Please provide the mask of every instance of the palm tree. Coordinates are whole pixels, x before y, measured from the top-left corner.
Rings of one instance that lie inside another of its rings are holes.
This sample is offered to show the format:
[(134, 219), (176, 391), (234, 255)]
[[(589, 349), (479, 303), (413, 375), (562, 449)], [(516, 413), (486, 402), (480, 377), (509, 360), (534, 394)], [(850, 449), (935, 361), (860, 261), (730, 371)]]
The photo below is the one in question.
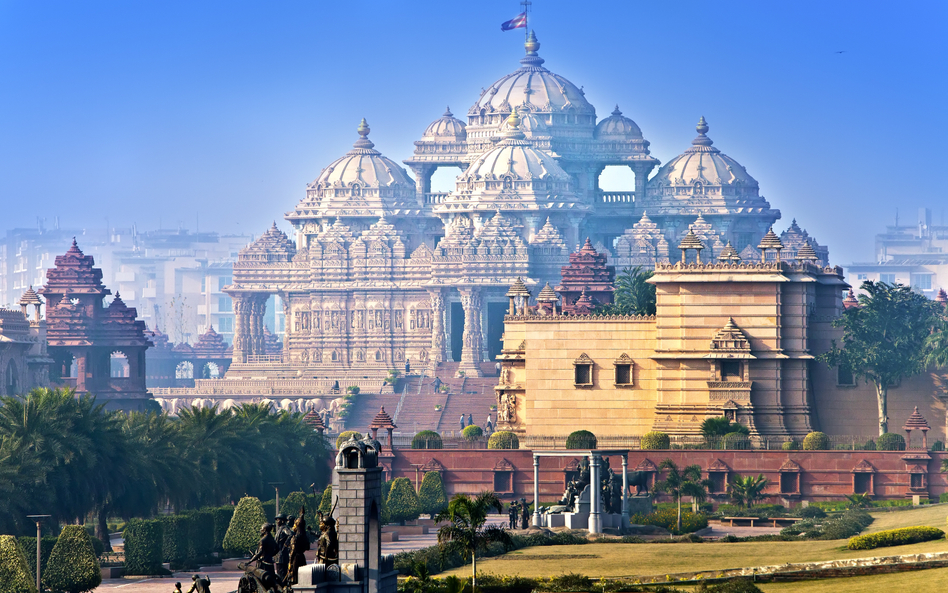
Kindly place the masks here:
[(670, 459), (665, 459), (659, 466), (659, 470), (668, 470), (665, 479), (655, 483), (653, 490), (660, 492), (666, 492), (674, 498), (677, 505), (677, 530), (680, 534), (682, 527), (681, 499), (685, 496), (690, 496), (695, 500), (704, 500), (707, 496), (707, 489), (710, 485), (710, 481), (701, 478), (702, 470), (700, 465), (695, 464), (687, 466), (682, 470)]
[(458, 546), (464, 554), (472, 556), (472, 590), (476, 590), (476, 555), (479, 550), (486, 549), (490, 543), (501, 543), (506, 550), (513, 546), (512, 539), (505, 529), (494, 525), (484, 526), (489, 510), (493, 508), (500, 514), (503, 510), (503, 504), (493, 492), (483, 492), (473, 499), (463, 494), (457, 494), (450, 501), (447, 507), (434, 517), (434, 523), (449, 522), (438, 530), (439, 547), (444, 555), (450, 545)]
[(846, 507), (849, 509), (860, 509), (872, 507), (872, 499), (870, 495), (863, 493), (857, 493), (850, 495), (846, 495), (847, 501)]
[(926, 340), (926, 346), (928, 347), (927, 364), (939, 368), (948, 368), (948, 316), (942, 315), (937, 318), (934, 330)]
[(720, 438), (731, 433), (739, 433), (745, 435), (749, 435), (750, 433), (747, 427), (737, 422), (733, 422), (728, 418), (724, 416), (706, 418), (701, 425), (701, 432), (709, 448), (716, 448)]
[(750, 508), (757, 502), (765, 498), (763, 491), (770, 481), (761, 474), (756, 477), (750, 476), (745, 477), (740, 475), (735, 476), (730, 486), (730, 497), (734, 503), (744, 508)]

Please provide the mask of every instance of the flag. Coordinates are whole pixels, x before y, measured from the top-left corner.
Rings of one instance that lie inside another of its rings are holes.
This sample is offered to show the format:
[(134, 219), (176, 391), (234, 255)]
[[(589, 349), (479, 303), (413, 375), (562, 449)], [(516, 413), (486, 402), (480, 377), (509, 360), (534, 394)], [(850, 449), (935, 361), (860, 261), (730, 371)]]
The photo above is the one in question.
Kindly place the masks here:
[(522, 12), (512, 19), (502, 23), (501, 27), (502, 31), (507, 31), (520, 28), (526, 28), (527, 24), (527, 16), (526, 12)]

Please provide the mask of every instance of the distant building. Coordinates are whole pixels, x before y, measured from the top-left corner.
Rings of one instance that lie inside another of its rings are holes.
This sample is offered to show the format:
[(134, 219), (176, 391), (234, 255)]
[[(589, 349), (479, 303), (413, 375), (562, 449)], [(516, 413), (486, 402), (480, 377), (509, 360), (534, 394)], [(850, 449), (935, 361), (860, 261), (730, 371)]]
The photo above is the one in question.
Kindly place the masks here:
[(871, 263), (853, 263), (849, 268), (849, 282), (857, 288), (866, 280), (905, 284), (933, 299), (937, 296), (940, 288), (948, 287), (948, 224), (933, 225), (931, 209), (921, 208), (916, 224), (900, 225), (888, 226), (885, 233), (876, 235), (875, 248), (875, 261)]

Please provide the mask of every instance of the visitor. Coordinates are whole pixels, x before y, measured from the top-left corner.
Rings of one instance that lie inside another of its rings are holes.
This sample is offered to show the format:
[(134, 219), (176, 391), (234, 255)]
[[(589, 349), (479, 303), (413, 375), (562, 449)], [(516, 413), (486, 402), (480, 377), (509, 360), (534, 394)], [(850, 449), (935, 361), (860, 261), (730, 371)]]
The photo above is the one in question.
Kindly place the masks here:
[(410, 373), (410, 359), (406, 359), (404, 371), (405, 371), (405, 376), (407, 377)]
[(462, 413), (460, 417), (460, 428), (463, 432), (463, 430), (465, 427), (465, 417), (463, 413)]
[(501, 371), (502, 365), (500, 362), (496, 362), (495, 365), (495, 371), (499, 377)]
[(492, 434), (493, 430), (493, 424), (490, 412), (487, 418), (486, 427), (486, 431), (488, 435)]
[(474, 424), (472, 414), (469, 413), (468, 416), (467, 422), (468, 426), (470, 426)]

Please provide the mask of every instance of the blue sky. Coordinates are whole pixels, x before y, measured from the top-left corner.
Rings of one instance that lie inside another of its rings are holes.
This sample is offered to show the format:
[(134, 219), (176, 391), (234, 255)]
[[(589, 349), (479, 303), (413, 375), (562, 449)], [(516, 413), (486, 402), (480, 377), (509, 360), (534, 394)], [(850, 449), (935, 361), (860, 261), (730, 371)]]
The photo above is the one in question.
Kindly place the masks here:
[[(293, 207), (322, 168), (351, 147), (360, 117), (368, 118), (377, 148), (398, 161), (410, 156), (413, 140), (448, 106), (463, 115), (483, 88), (517, 67), (522, 53), (523, 31), (501, 32), (498, 25), (520, 11), (516, 1), (217, 2), (39, 1), (0, 1), (0, 198), (4, 207), (3, 228), (35, 225), (37, 216), (59, 217), (63, 226), (137, 225), (141, 229), (194, 225), (198, 215), (202, 229), (258, 233)], [(873, 237), (901, 211), (902, 220), (915, 220), (918, 207), (931, 206), (937, 223), (948, 206), (948, 184), (942, 178), (948, 79), (948, 2), (761, 2), (633, 1), (586, 3), (534, 0), (532, 20), (547, 67), (580, 85), (602, 118), (617, 104), (641, 126), (655, 156), (665, 162), (689, 146), (698, 116), (706, 116), (715, 145), (745, 165), (773, 206), (784, 212), (778, 232), (795, 218), (829, 249), (836, 264), (871, 259)]]

